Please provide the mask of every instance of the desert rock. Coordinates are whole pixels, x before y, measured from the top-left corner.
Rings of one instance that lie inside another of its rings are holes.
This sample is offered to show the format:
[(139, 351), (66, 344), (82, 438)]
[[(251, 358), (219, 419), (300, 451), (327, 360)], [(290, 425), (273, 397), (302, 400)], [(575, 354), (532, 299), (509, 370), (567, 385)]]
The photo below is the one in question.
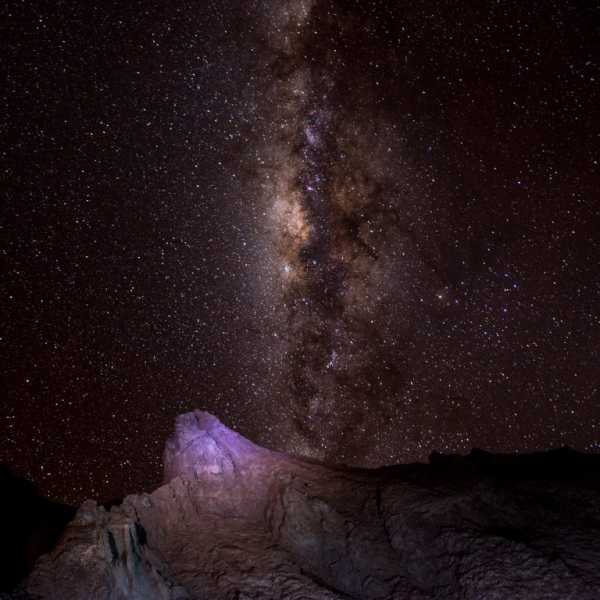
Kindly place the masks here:
[(27, 585), (32, 596), (46, 600), (205, 600), (278, 599), (459, 600), (597, 600), (600, 596), (600, 457), (580, 454), (566, 449), (531, 455), (492, 455), (477, 450), (465, 457), (433, 455), (429, 464), (402, 465), (371, 470), (323, 464), (313, 460), (270, 451), (255, 445), (222, 424), (213, 416), (198, 410), (178, 417), (174, 436), (167, 443), (164, 456), (165, 484), (151, 494), (133, 495), (108, 511), (90, 500), (82, 505), (56, 549), (38, 562)]

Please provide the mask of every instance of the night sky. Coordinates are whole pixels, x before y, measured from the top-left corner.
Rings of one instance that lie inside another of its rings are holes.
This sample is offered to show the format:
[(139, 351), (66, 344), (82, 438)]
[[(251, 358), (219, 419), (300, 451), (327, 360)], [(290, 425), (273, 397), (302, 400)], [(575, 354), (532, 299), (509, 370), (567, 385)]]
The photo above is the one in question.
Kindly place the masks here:
[(527, 452), (563, 445), (596, 453), (600, 447), (600, 321), (599, 36), (600, 9), (596, 3), (561, 0), (343, 0), (168, 0), (87, 2), (26, 0), (6, 2), (0, 16), (2, 189), (0, 248), (2, 259), (0, 460), (37, 484), (44, 495), (60, 501), (107, 500), (155, 487), (161, 480), (161, 454), (176, 415), (196, 407), (209, 411), (250, 439), (270, 448), (363, 466), (425, 460), (432, 450), (467, 453), (473, 446), (495, 452)]

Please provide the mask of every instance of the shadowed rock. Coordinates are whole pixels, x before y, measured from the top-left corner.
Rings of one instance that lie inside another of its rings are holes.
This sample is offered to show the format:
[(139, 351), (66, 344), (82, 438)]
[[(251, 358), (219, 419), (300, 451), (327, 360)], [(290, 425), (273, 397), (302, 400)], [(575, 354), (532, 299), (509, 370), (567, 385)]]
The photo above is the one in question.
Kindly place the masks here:
[(91, 501), (84, 503), (56, 550), (39, 561), (29, 581), (28, 592), (45, 600), (208, 599), (334, 599), (349, 598), (413, 600), (550, 599), (592, 600), (600, 598), (600, 457), (584, 455), (565, 449), (538, 455), (498, 456), (476, 451), (465, 457), (433, 455), (429, 465), (417, 464), (369, 470), (322, 464), (308, 459), (272, 452), (254, 445), (206, 413), (198, 411), (178, 417), (174, 436), (167, 443), (164, 456), (165, 485), (151, 494), (131, 496), (108, 511)]
[(39, 556), (50, 551), (58, 540), (75, 513), (76, 508), (52, 502), (39, 496), (34, 484), (13, 474), (7, 466), (0, 464), (0, 593), (9, 592), (24, 578)]

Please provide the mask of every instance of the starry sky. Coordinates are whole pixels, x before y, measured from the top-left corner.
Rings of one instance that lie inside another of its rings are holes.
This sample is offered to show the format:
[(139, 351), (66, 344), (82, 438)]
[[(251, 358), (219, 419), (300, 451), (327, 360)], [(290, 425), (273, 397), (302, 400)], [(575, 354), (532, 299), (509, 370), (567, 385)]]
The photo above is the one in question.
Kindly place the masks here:
[(432, 450), (464, 453), (475, 447), (495, 452), (527, 452), (565, 445), (594, 453), (600, 448), (600, 323), (599, 36), (600, 9), (595, 1), (521, 0), (171, 0), (86, 2), (21, 0), (5, 2), (0, 15), (2, 63), (0, 254), (2, 258), (0, 459), (54, 500), (78, 503), (89, 497), (104, 501), (157, 486), (161, 479), (161, 453), (177, 414), (201, 407), (262, 446), (365, 467), (425, 460)]

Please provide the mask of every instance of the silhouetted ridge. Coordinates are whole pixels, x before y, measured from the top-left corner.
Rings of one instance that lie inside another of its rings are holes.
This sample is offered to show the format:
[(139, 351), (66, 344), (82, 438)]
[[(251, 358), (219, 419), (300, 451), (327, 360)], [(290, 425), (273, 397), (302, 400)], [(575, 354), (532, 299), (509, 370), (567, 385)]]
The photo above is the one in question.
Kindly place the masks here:
[(598, 600), (600, 594), (600, 457), (564, 449), (529, 455), (494, 455), (476, 449), (466, 456), (432, 454), (429, 464), (400, 465), (370, 470), (321, 463), (260, 448), (228, 428), (213, 416), (198, 410), (178, 417), (174, 434), (167, 442), (164, 455), (164, 485), (151, 494), (132, 495), (108, 510), (92, 501), (84, 502), (56, 549), (39, 561), (29, 580), (29, 592), (43, 600), (149, 600), (225, 600), (236, 599), (292, 600), (355, 599), (382, 600), (538, 600)]
[(76, 508), (52, 502), (39, 496), (36, 487), (30, 482), (13, 474), (7, 466), (0, 463), (0, 592), (10, 592), (24, 578), (39, 556), (50, 551), (54, 546), (76, 512)]

